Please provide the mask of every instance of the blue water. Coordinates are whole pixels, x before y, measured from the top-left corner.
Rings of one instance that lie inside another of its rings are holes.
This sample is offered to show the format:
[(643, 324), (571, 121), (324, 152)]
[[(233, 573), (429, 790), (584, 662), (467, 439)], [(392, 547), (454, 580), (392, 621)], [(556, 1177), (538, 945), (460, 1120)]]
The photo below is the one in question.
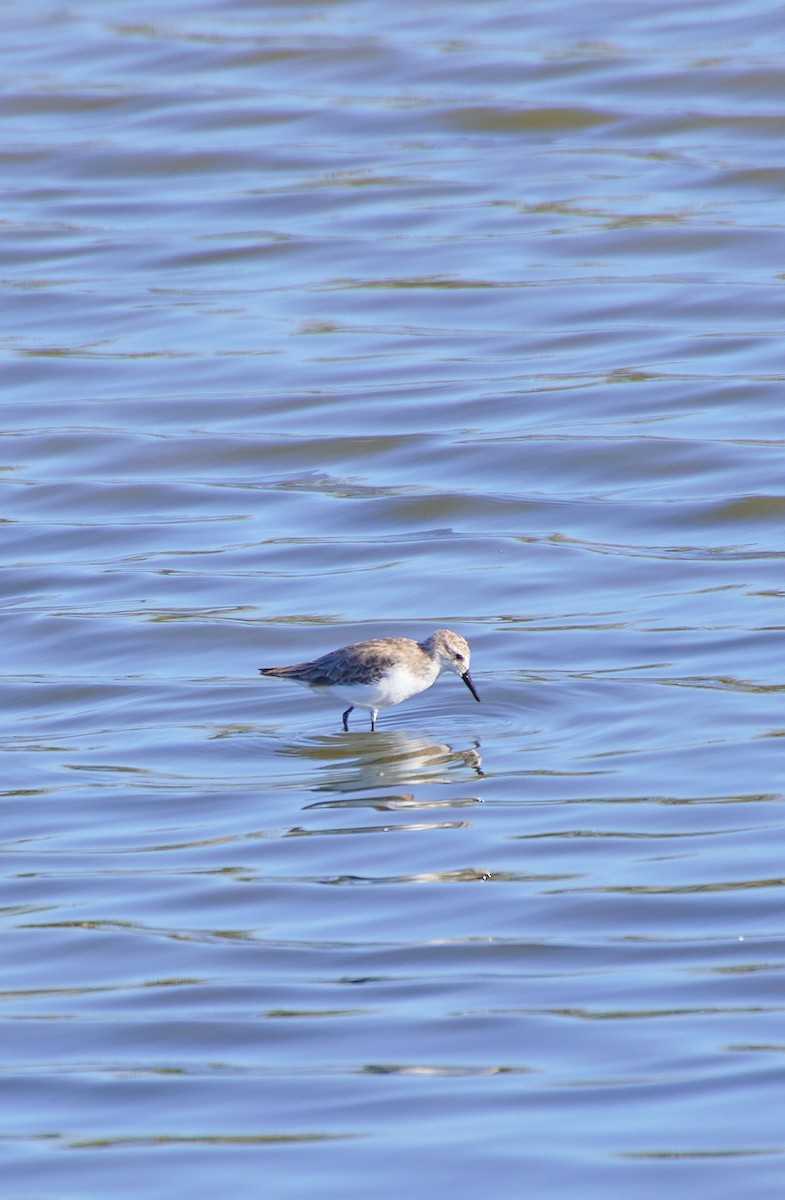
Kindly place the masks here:
[[(4, 9), (2, 360), (3, 593), (2, 801), (0, 1195), (9, 1199), (267, 1197), (530, 1194), (554, 1200), (780, 1197), (785, 1149), (780, 1103), (783, 1038), (783, 516), (781, 146), (785, 109), (778, 9), (758, 4), (399, 3), (26, 3)], [(445, 625), (469, 638), (479, 706), (453, 676), (380, 717), (378, 733), (341, 731), (341, 705), (257, 673), (260, 665), (301, 661), (367, 636), (424, 636)]]

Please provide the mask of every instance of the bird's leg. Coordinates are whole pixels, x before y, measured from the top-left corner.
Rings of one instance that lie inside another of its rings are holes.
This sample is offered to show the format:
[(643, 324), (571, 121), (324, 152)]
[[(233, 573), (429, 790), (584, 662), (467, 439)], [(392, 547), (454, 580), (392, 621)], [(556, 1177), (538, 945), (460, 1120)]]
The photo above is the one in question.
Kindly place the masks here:
[(378, 709), (371, 709), (371, 731), (374, 732), (376, 728), (376, 720), (378, 716)]
[(349, 732), (348, 721), (349, 714), (353, 711), (354, 706), (350, 706), (343, 714), (343, 727), (345, 732)]

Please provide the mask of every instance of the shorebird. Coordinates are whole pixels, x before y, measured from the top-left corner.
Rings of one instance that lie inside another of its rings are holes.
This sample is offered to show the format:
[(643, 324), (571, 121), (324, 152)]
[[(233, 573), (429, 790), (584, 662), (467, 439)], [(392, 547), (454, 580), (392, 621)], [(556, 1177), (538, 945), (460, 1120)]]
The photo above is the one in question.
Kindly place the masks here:
[(332, 695), (350, 704), (343, 714), (343, 729), (349, 732), (348, 717), (355, 707), (370, 709), (371, 731), (375, 731), (378, 714), (381, 709), (398, 704), (430, 687), (445, 668), (451, 668), (458, 673), (477, 702), (480, 698), (469, 673), (471, 651), (463, 636), (442, 628), (421, 642), (401, 637), (380, 638), (352, 644), (330, 652), (312, 661), (287, 666), (260, 668), (260, 674), (291, 680), (324, 695)]

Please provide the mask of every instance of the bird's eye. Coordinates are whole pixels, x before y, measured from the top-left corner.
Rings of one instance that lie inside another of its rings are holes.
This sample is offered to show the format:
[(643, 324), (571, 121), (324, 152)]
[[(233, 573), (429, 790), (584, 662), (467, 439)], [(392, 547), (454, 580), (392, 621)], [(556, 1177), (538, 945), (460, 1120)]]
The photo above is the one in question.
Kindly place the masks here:
[(455, 657), (457, 662), (462, 662), (464, 661), (464, 657), (461, 653), (456, 653)]

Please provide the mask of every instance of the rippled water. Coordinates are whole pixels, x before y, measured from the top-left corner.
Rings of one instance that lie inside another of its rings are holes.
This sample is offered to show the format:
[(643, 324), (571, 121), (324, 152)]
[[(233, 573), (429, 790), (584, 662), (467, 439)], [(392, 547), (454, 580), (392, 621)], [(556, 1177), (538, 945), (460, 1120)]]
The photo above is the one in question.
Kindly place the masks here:
[[(785, 87), (779, 7), (765, 4), (379, 3), (11, 2), (4, 7), (2, 427), (5, 671), (2, 729), (2, 1188), (7, 1197), (259, 1197), (529, 1194), (564, 1200), (773, 1197), (782, 1194), (783, 928), (783, 581), (782, 218)], [(303, 660), (367, 635), (423, 636), (446, 624), (470, 638), (479, 707), (453, 676), (381, 718), (378, 734), (340, 731), (340, 706), (256, 673), (259, 665)]]

